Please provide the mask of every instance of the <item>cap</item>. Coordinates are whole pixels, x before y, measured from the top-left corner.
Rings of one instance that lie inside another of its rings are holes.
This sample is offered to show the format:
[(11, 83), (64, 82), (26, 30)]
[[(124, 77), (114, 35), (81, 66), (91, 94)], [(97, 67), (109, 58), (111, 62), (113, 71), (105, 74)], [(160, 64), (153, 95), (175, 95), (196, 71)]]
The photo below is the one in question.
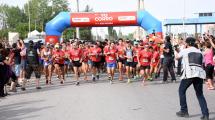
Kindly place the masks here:
[(55, 46), (56, 49), (60, 48), (60, 47), (57, 43)]

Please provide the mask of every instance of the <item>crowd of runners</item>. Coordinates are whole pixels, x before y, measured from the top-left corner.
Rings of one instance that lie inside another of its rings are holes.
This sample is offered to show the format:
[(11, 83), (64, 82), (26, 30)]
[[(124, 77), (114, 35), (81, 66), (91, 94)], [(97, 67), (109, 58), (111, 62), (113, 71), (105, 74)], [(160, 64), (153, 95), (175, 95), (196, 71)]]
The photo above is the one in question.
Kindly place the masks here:
[[(11, 85), (10, 92), (16, 92), (16, 86), (20, 85), (23, 92), (26, 88), (26, 83), (31, 77), (32, 73), (35, 73), (36, 81), (36, 89), (41, 89), (40, 84), (41, 75), (45, 75), (45, 81), (47, 85), (53, 85), (53, 76), (56, 74), (60, 84), (64, 84), (66, 76), (72, 72), (75, 76), (66, 78), (76, 80), (76, 85), (80, 85), (80, 76), (85, 81), (91, 80), (95, 83), (100, 77), (101, 73), (106, 73), (110, 84), (112, 84), (114, 79), (121, 81), (125, 81), (130, 84), (134, 80), (141, 79), (144, 86), (146, 81), (153, 81), (159, 77), (161, 69), (164, 68), (164, 77), (162, 83), (167, 83), (168, 71), (169, 71), (172, 78), (172, 82), (176, 82), (175, 72), (170, 70), (174, 68), (174, 54), (177, 54), (184, 46), (183, 38), (178, 40), (175, 45), (167, 44), (165, 43), (171, 40), (168, 36), (163, 40), (156, 36), (146, 36), (146, 39), (142, 40), (125, 40), (120, 38), (115, 41), (105, 40), (104, 42), (98, 41), (86, 42), (82, 42), (77, 39), (75, 39), (69, 42), (63, 42), (55, 44), (46, 43), (46, 44), (35, 43), (31, 40), (27, 45), (21, 39), (16, 43), (12, 44), (12, 46), (8, 48), (1, 43), (0, 44), (1, 55), (0, 58), (1, 82), (5, 84), (12, 78), (10, 85)], [(208, 89), (214, 89), (213, 78), (213, 54), (214, 40), (213, 36), (209, 36), (205, 35), (204, 41), (198, 40), (196, 45), (205, 52), (205, 56), (208, 63), (205, 64), (208, 82)], [(178, 60), (178, 66), (177, 75), (181, 74), (180, 66), (182, 61)], [(169, 56), (172, 62), (165, 62), (165, 57)], [(4, 96), (4, 90), (1, 84), (1, 96)], [(117, 71), (119, 75), (114, 75)]]

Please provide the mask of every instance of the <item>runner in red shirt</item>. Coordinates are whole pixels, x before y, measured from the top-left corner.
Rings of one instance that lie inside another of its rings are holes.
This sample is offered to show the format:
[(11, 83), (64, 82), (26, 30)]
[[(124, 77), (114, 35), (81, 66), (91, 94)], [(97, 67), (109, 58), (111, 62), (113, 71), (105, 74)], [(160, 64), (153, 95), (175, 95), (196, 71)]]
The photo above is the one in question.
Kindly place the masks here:
[(106, 56), (107, 70), (107, 71), (109, 75), (109, 79), (111, 84), (112, 84), (114, 76), (114, 74), (116, 67), (117, 53), (117, 49), (115, 48), (115, 44), (112, 42), (110, 46), (108, 45), (104, 50), (104, 55)]
[(82, 67), (85, 78), (84, 76), (84, 80), (88, 80), (87, 77), (87, 73), (89, 69), (88, 60), (89, 62), (89, 48), (88, 44), (86, 44), (82, 47), (84, 47), (83, 50), (83, 56)]
[(126, 58), (125, 57), (125, 46), (123, 44), (123, 39), (121, 38), (117, 41), (119, 41), (119, 45), (117, 47), (118, 61), (119, 76), (119, 80), (123, 80), (123, 75), (122, 72), (123, 74), (123, 69), (125, 62)]
[(95, 76), (96, 76), (98, 80), (99, 78), (99, 71), (101, 59), (102, 53), (102, 49), (98, 47), (98, 46), (95, 42), (93, 46), (90, 50), (89, 53), (90, 58), (92, 62), (92, 73), (93, 81), (95, 81)]
[(160, 53), (158, 49), (154, 49), (153, 52), (152, 60), (151, 65), (150, 74), (152, 77), (154, 73), (156, 77), (157, 75), (156, 74), (157, 72), (160, 60)]
[(133, 71), (134, 79), (137, 79), (139, 75), (139, 72), (137, 64), (138, 66), (138, 58), (137, 57), (140, 51), (141, 51), (141, 47), (139, 45), (138, 47), (138, 42), (134, 42), (133, 53)]
[(55, 51), (53, 53), (53, 60), (56, 74), (57, 74), (60, 79), (61, 82), (59, 83), (63, 84), (65, 80), (64, 77), (64, 66), (65, 58), (65, 54), (60, 48), (59, 44), (56, 44), (55, 47)]
[(145, 44), (145, 48), (143, 50), (142, 49), (138, 55), (138, 63), (140, 66), (140, 73), (142, 77), (143, 75), (143, 84), (145, 79), (146, 80), (147, 80), (149, 76), (150, 64), (151, 64), (152, 54), (149, 50), (149, 45), (147, 44)]
[(77, 43), (75, 43), (77, 42), (73, 43), (72, 48), (70, 51), (70, 59), (72, 62), (75, 75), (76, 79), (76, 85), (79, 85), (80, 84), (79, 79), (80, 75), (79, 77), (81, 71), (80, 69), (82, 65), (83, 52), (81, 48), (79, 48)]

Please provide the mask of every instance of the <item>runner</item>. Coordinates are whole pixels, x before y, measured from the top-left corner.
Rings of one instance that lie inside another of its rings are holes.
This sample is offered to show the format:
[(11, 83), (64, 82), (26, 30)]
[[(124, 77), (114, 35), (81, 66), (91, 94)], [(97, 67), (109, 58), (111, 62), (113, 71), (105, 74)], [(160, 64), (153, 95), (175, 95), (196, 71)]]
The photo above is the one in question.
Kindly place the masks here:
[(83, 59), (82, 66), (82, 70), (84, 74), (84, 80), (88, 80), (87, 75), (88, 70), (89, 72), (89, 67), (88, 63), (89, 59), (89, 54), (88, 45), (86, 42), (83, 47)]
[(109, 44), (104, 51), (104, 55), (106, 56), (107, 70), (107, 71), (109, 75), (109, 77), (108, 77), (110, 81), (111, 85), (113, 83), (115, 68), (116, 70), (116, 65), (117, 53), (117, 49), (115, 48), (115, 44), (112, 42), (109, 47)]
[(132, 65), (133, 71), (132, 69), (133, 73), (133, 76), (135, 80), (139, 77), (139, 72), (138, 68), (137, 64), (138, 66), (138, 61), (137, 57), (139, 53), (141, 50), (141, 46), (138, 46), (138, 42), (134, 42), (134, 46), (133, 51), (134, 55), (133, 56), (133, 67)]
[(52, 71), (52, 51), (50, 45), (49, 44), (46, 46), (45, 47), (41, 52), (41, 57), (44, 61), (44, 63), (43, 67), (44, 65), (43, 69), (45, 74), (46, 82), (47, 86), (49, 84), (53, 84), (51, 83)]
[(65, 54), (60, 48), (60, 45), (58, 44), (56, 44), (55, 47), (55, 51), (53, 53), (53, 60), (56, 74), (57, 74), (60, 80), (60, 82), (62, 85), (65, 81), (64, 70)]
[(118, 41), (120, 42), (118, 42), (119, 46), (118, 44), (117, 49), (118, 53), (117, 51), (118, 55), (118, 62), (119, 76), (119, 80), (123, 80), (123, 69), (125, 62), (125, 58), (126, 60), (125, 55), (125, 46), (123, 44), (123, 39), (121, 38), (120, 37)]
[(140, 73), (142, 77), (143, 83), (144, 84), (145, 84), (145, 80), (147, 80), (149, 76), (150, 65), (151, 63), (152, 54), (149, 50), (149, 45), (147, 44), (145, 44), (144, 49), (140, 51), (140, 53), (138, 55), (138, 63), (140, 67)]
[(99, 71), (101, 59), (102, 51), (102, 49), (98, 47), (97, 43), (94, 43), (93, 48), (90, 49), (90, 53), (89, 53), (91, 61), (92, 61), (92, 77), (94, 82), (96, 80), (96, 76), (98, 81), (99, 77), (99, 72), (98, 74)]
[(75, 43), (77, 42), (73, 43), (72, 49), (70, 51), (70, 58), (72, 62), (75, 75), (76, 79), (76, 85), (79, 85), (80, 83), (79, 79), (80, 75), (81, 69), (80, 69), (82, 65), (82, 61), (83, 53), (81, 49), (82, 48), (79, 48), (77, 43)]
[(160, 51), (158, 49), (154, 49), (152, 55), (153, 53), (152, 58), (151, 67), (150, 72), (150, 76), (153, 77), (154, 76), (156, 78), (159, 65), (160, 59)]
[(126, 57), (125, 55), (126, 59), (125, 65), (126, 67), (126, 73), (128, 79), (127, 82), (128, 83), (132, 82), (131, 81), (131, 75), (133, 68), (132, 69), (133, 63), (133, 51), (131, 42), (128, 40), (125, 42), (127, 43), (125, 51)]
[(70, 47), (67, 46), (69, 45), (63, 44), (62, 46), (62, 50), (65, 54), (65, 58), (64, 67), (64, 71), (67, 76), (68, 76), (68, 72), (70, 63), (70, 58), (69, 60), (70, 54)]

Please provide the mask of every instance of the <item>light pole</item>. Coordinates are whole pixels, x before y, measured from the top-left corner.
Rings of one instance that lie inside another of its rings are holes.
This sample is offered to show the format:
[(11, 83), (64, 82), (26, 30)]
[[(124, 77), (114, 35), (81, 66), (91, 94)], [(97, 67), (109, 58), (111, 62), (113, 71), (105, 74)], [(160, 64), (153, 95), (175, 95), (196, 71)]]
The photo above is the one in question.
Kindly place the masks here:
[[(80, 38), (79, 27), (76, 27), (76, 38)], [(79, 12), (79, 0), (76, 0), (77, 4), (77, 12)]]
[(28, 0), (28, 10), (29, 22), (29, 34), (31, 31), (31, 27), (30, 22), (31, 24), (30, 13), (30, 0)]
[(183, 7), (184, 5), (183, 9), (183, 13), (184, 11), (183, 16), (183, 30), (184, 36), (183, 34), (184, 40), (186, 36), (185, 33), (185, 19), (186, 9), (186, 5), (185, 0), (183, 0)]

